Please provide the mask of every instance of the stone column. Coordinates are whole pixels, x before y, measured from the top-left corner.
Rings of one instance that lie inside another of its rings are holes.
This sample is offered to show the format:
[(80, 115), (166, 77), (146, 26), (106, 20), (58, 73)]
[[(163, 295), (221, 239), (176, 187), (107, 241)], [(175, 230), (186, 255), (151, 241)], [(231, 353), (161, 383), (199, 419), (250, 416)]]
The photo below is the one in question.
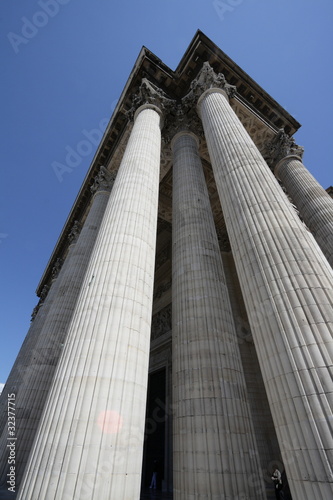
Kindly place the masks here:
[(300, 216), (304, 222), (309, 228), (330, 264), (333, 268), (333, 200), (325, 190), (310, 173), (303, 164), (301, 158), (295, 155), (287, 155), (276, 164), (274, 171), (275, 175), (279, 178), (299, 211)]
[[(52, 303), (31, 353), (19, 386), (15, 392), (16, 416), (16, 487), (19, 487), (28, 458), (37, 430), (45, 403), (67, 333), (69, 325), (83, 281), (88, 264), (109, 196), (113, 176), (102, 166), (99, 174), (95, 179), (95, 183), (92, 189), (94, 195), (90, 209), (84, 225), (78, 236), (77, 222), (70, 234), (70, 243), (69, 251), (61, 270), (55, 265), (54, 276), (59, 273), (52, 287), (56, 291), (53, 295)], [(7, 451), (1, 458), (2, 467), (1, 482), (5, 490), (8, 470)], [(1, 442), (5, 442), (8, 436), (6, 428), (1, 438)], [(36, 322), (39, 315), (39, 311), (35, 320)]]
[[(7, 402), (7, 396), (12, 393), (17, 394), (24, 378), (27, 369), (29, 368), (31, 361), (36, 356), (36, 344), (40, 336), (47, 316), (52, 306), (54, 298), (57, 296), (59, 285), (59, 280), (57, 280), (58, 272), (62, 265), (62, 259), (58, 258), (54, 266), (52, 274), (52, 280), (50, 285), (44, 285), (40, 295), (40, 299), (37, 305), (34, 309), (31, 316), (31, 324), (10, 372), (0, 398), (0, 436), (4, 431), (7, 436), (7, 423), (8, 419)], [(1, 469), (1, 459), (0, 461), (0, 471)]]
[(175, 500), (200, 499), (214, 500), (244, 498), (256, 500), (266, 498), (263, 487), (244, 377), (236, 333), (216, 231), (198, 148), (197, 137), (186, 131), (176, 135), (172, 141), (173, 157), (173, 227), (172, 284), (173, 311), (172, 318), (173, 348), (173, 372), (174, 496)]
[(7, 422), (8, 418), (7, 403), (7, 395), (13, 393), (17, 394), (20, 385), (23, 379), (26, 370), (29, 364), (44, 323), (57, 291), (57, 281), (53, 279), (51, 287), (45, 286), (43, 295), (34, 309), (32, 315), (31, 324), (7, 379), (5, 386), (0, 397), (0, 436), (4, 430), (7, 434)]
[(73, 317), (61, 359), (54, 377), (46, 406), (19, 495), (20, 500), (39, 498), (70, 500), (75, 499), (139, 499), (140, 490), (150, 339), (156, 238), (161, 137), (159, 108), (148, 103), (138, 109), (133, 129), (106, 210)]
[[(14, 394), (15, 412), (15, 427), (18, 428), (23, 419), (29, 418), (29, 410), (24, 408), (18, 401), (26, 380), (31, 369), (30, 367), (35, 364), (35, 360), (38, 352), (36, 347), (41, 337), (47, 316), (51, 309), (59, 288), (59, 281), (54, 277), (52, 281), (51, 286), (47, 285), (43, 287), (39, 301), (33, 312), (31, 324), (14, 364), (9, 375), (2, 393), (0, 407), (1, 414), (0, 429), (0, 498), (4, 500), (8, 498), (13, 499), (16, 495), (8, 491), (9, 484), (7, 475), (10, 465), (8, 462), (8, 458), (10, 450), (7, 446), (10, 436), (8, 430), (8, 394)], [(21, 454), (17, 451), (17, 443), (15, 446), (15, 456), (20, 462)], [(16, 471), (15, 479), (21, 475), (21, 462), (19, 467)]]
[(212, 69), (205, 67), (210, 88), (199, 98), (198, 109), (201, 116), (230, 241), (273, 417), (294, 500), (321, 498), (330, 499), (333, 495), (332, 450), (332, 374), (332, 327), (333, 323), (332, 270), (312, 236), (300, 221), (256, 147), (230, 106), (227, 95), (229, 89), (222, 75), (215, 75)]

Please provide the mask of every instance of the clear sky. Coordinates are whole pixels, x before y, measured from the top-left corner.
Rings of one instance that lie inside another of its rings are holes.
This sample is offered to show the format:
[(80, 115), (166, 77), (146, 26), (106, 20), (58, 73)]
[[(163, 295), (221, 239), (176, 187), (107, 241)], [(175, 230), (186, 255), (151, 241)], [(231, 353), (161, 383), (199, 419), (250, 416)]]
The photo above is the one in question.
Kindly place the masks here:
[(303, 125), (295, 137), (297, 143), (305, 148), (304, 163), (325, 188), (333, 184), (332, 154), (333, 128), (332, 124), (333, 108), (332, 90), (333, 0), (168, 0), (114, 1), (108, 0), (2, 0), (0, 8), (1, 102), (1, 203), (0, 240), (1, 274), (0, 288), (1, 324), (0, 383), (5, 381), (29, 327), (31, 312), (38, 301), (35, 290), (86, 173), (96, 148), (94, 144), (80, 154), (78, 165), (59, 179), (54, 170), (55, 162), (64, 163), (68, 150), (77, 151), (89, 130), (102, 129), (109, 118), (142, 46), (146, 46), (174, 70), (198, 28), (226, 53)]

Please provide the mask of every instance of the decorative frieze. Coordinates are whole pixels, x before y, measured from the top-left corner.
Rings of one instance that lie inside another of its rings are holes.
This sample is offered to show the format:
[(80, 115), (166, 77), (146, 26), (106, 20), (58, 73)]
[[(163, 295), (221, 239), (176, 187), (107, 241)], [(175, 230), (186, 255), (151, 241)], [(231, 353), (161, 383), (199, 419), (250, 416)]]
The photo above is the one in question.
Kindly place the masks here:
[(275, 137), (276, 133), (273, 129), (268, 126), (267, 124), (259, 115), (255, 114), (240, 101), (237, 99), (233, 99), (230, 104), (232, 108), (248, 133), (254, 142), (261, 153), (264, 157), (268, 156), (267, 151), (267, 145), (271, 143)]
[(153, 316), (152, 320), (151, 335), (151, 340), (154, 340), (172, 329), (171, 304), (170, 304), (164, 308)]

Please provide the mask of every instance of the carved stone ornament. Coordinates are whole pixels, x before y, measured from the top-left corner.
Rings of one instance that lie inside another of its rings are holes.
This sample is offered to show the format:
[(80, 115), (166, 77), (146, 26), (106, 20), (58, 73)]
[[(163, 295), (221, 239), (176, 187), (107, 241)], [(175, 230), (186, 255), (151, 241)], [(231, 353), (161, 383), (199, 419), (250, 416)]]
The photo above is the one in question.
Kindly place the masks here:
[(58, 258), (55, 263), (53, 268), (52, 269), (52, 279), (56, 279), (58, 275), (63, 264), (63, 259), (59, 258)]
[(169, 142), (176, 133), (182, 130), (186, 130), (193, 131), (199, 137), (204, 137), (204, 133), (201, 121), (196, 111), (196, 107), (199, 97), (207, 90), (211, 88), (219, 88), (225, 91), (230, 98), (234, 96), (236, 92), (236, 87), (227, 83), (226, 79), (222, 73), (216, 74), (208, 62), (205, 62), (202, 67), (197, 76), (191, 83), (189, 92), (182, 98), (180, 103), (175, 104), (171, 113), (173, 120), (166, 119), (166, 123), (164, 129), (165, 142)]
[(34, 321), (34, 320), (36, 317), (40, 306), (39, 303), (34, 307), (34, 308), (31, 315), (31, 322)]
[(204, 137), (204, 133), (202, 123), (196, 111), (195, 105), (193, 102), (190, 107), (187, 104), (183, 105), (183, 99), (181, 102), (174, 106), (173, 111), (166, 117), (165, 124), (163, 131), (163, 138), (166, 144), (170, 144), (174, 136), (179, 132), (184, 131), (188, 131), (193, 133), (199, 138)]
[(298, 156), (301, 160), (304, 152), (304, 148), (296, 144), (294, 138), (291, 137), (281, 128), (275, 137), (267, 146), (267, 162), (272, 168), (282, 159), (287, 156), (293, 155)]
[(68, 236), (68, 238), (70, 242), (70, 244), (72, 244), (76, 242), (80, 233), (81, 228), (81, 224), (76, 220)]
[(176, 100), (169, 98), (165, 92), (147, 79), (148, 78), (143, 78), (137, 94), (134, 95), (132, 99), (132, 105), (131, 109), (127, 111), (127, 116), (132, 120), (134, 116), (135, 112), (141, 105), (148, 104), (154, 105), (167, 114), (171, 110), (176, 106)]
[(154, 315), (152, 319), (151, 335), (152, 341), (167, 332), (171, 330), (171, 305), (169, 305)]
[(231, 247), (228, 235), (226, 231), (227, 230), (221, 231), (221, 230), (217, 228), (216, 230), (218, 239), (219, 246), (221, 251), (228, 252), (232, 251), (231, 250)]
[(50, 288), (48, 285), (44, 285), (44, 286), (41, 292), (40, 297), (40, 303), (44, 302), (47, 296), (48, 292)]
[(99, 171), (97, 175), (95, 176), (93, 185), (91, 187), (91, 191), (94, 195), (97, 191), (102, 190), (111, 190), (113, 186), (116, 176), (116, 171), (110, 172), (105, 166), (101, 166)]
[(196, 78), (192, 81), (191, 85), (190, 90), (186, 96), (182, 100), (183, 108), (196, 106), (199, 97), (207, 90), (211, 88), (218, 88), (224, 90), (230, 98), (234, 97), (237, 90), (236, 86), (228, 84), (223, 74), (221, 73), (216, 74), (214, 70), (210, 65), (207, 60), (203, 65)]

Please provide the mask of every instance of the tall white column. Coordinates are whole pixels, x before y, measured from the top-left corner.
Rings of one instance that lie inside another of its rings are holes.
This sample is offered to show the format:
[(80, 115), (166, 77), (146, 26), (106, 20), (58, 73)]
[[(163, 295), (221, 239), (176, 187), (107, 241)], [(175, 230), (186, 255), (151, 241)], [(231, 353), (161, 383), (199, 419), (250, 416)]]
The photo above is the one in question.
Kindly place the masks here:
[(299, 211), (301, 217), (312, 233), (321, 249), (333, 268), (333, 200), (325, 190), (310, 173), (303, 164), (300, 158), (293, 155), (289, 155), (280, 160), (275, 167), (274, 171), (275, 175), (279, 178)]
[(140, 490), (150, 338), (156, 237), (161, 139), (159, 109), (152, 105), (145, 105), (138, 109), (134, 126), (116, 179), (77, 304), (60, 361), (53, 380), (49, 396), (19, 495), (20, 500), (43, 498), (50, 500), (96, 499), (138, 500)]
[[(41, 298), (34, 310), (32, 320), (28, 331), (8, 377), (4, 388), (0, 397), (0, 435), (6, 428), (5, 432), (7, 433), (7, 427), (8, 413), (7, 406), (8, 394), (14, 393), (16, 394), (35, 351), (35, 346), (38, 340), (48, 313), (52, 306), (53, 300), (57, 292), (59, 281), (53, 280), (51, 286), (44, 289), (46, 295), (43, 301)], [(46, 289), (49, 288), (47, 295), (46, 294)]]
[(261, 477), (258, 456), (235, 328), (217, 236), (207, 188), (199, 154), (197, 139), (192, 133), (184, 131), (177, 134), (172, 141), (173, 157), (173, 225), (172, 286), (173, 312), (172, 316), (173, 352), (173, 434), (174, 438), (173, 456), (174, 500), (203, 499), (212, 500), (244, 498), (257, 500), (266, 498)]
[(211, 88), (200, 97), (198, 104), (233, 253), (273, 417), (294, 500), (321, 498), (327, 500), (333, 497), (332, 444), (332, 343), (333, 311), (332, 270), (313, 238), (298, 218), (256, 147), (230, 106), (226, 92), (214, 87), (214, 81)]
[[(15, 392), (16, 430), (15, 464), (16, 468), (16, 489), (19, 487), (37, 430), (45, 403), (62, 349), (87, 268), (105, 210), (110, 193), (110, 180), (105, 180), (105, 175), (112, 176), (101, 171), (95, 180), (94, 191), (95, 192), (88, 215), (76, 242), (71, 243), (68, 254), (56, 280), (52, 286), (56, 292), (53, 296), (52, 304), (45, 319), (39, 335), (30, 355), (28, 363), (21, 381)], [(1, 484), (6, 488), (7, 474), (9, 465), (7, 460), (8, 448), (5, 453), (1, 455)], [(6, 442), (8, 435), (6, 428), (1, 437), (0, 443)]]

